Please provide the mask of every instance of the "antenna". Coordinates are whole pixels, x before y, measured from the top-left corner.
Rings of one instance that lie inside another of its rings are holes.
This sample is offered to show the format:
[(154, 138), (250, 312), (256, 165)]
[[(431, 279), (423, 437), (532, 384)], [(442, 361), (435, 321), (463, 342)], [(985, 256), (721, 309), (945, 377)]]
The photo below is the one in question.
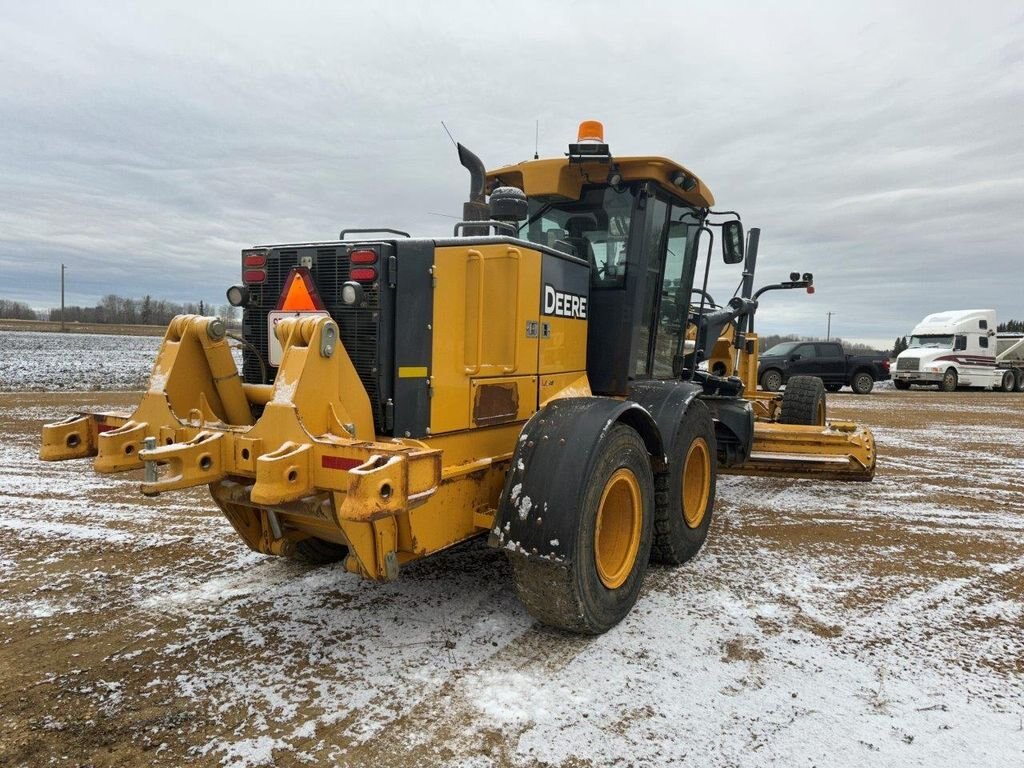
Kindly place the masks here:
[(539, 159), (539, 119), (536, 120), (535, 135), (535, 149), (534, 160)]
[(456, 141), (447, 127), (444, 121), (442, 119), (441, 124), (454, 146), (458, 146)]

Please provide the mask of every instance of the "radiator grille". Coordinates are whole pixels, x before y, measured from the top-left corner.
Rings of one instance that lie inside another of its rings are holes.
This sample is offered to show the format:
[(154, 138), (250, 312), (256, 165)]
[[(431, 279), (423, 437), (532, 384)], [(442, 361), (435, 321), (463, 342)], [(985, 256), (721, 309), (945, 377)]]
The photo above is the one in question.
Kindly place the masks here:
[[(380, 368), (380, 294), (376, 286), (364, 285), (364, 303), (357, 307), (345, 305), (341, 302), (341, 287), (350, 277), (349, 247), (310, 246), (304, 247), (270, 249), (267, 260), (267, 278), (265, 284), (252, 289), (252, 303), (243, 314), (243, 332), (245, 339), (257, 349), (260, 357), (247, 349), (243, 351), (243, 374), (245, 382), (256, 383), (263, 381), (260, 359), (269, 361), (269, 346), (267, 316), (276, 306), (290, 270), (311, 256), (311, 271), (321, 299), (339, 328), (341, 340), (369, 396), (377, 431), (384, 431), (379, 372)], [(267, 383), (272, 383), (277, 371), (267, 363)], [(378, 260), (378, 269), (384, 260), (382, 255)]]
[(920, 371), (920, 358), (904, 358), (902, 357), (897, 360), (897, 371)]

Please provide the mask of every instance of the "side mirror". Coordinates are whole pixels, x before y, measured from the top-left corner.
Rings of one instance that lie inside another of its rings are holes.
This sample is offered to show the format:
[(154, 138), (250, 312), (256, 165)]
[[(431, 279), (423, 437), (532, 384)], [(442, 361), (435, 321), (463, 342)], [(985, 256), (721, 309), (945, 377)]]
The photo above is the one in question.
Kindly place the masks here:
[(802, 355), (798, 354), (794, 354), (790, 356), (790, 361), (799, 361), (802, 357)]
[(736, 264), (744, 261), (744, 235), (742, 223), (738, 220), (731, 220), (722, 224), (723, 250), (723, 259), (726, 264)]

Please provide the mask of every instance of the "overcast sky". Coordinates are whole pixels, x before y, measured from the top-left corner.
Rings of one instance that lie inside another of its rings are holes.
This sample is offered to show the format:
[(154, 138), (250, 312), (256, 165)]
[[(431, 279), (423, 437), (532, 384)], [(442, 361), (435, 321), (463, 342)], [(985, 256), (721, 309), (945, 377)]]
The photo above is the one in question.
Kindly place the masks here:
[[(533, 156), (535, 120), (540, 120), (540, 155), (561, 155), (581, 119), (602, 119), (613, 154), (663, 154), (689, 166), (711, 187), (720, 207), (740, 210), (745, 224), (763, 228), (758, 284), (784, 278), (792, 270), (814, 272), (818, 292), (769, 295), (758, 314), (760, 331), (824, 335), (829, 310), (834, 336), (889, 342), (931, 311), (994, 307), (1002, 318), (1024, 318), (1024, 8), (1019, 2), (715, 4), (659, 3), (356, 3), (251, 2), (31, 3), (0, 0), (0, 296), (40, 307), (59, 305), (59, 264), (68, 264), (68, 304), (93, 304), (105, 293), (223, 304), (223, 290), (239, 279), (239, 250), (255, 243), (332, 239), (343, 226), (392, 226), (425, 236), (447, 234), (462, 203), (469, 184), (440, 120), (491, 168)], [(738, 276), (717, 263), (719, 293), (729, 294)]]

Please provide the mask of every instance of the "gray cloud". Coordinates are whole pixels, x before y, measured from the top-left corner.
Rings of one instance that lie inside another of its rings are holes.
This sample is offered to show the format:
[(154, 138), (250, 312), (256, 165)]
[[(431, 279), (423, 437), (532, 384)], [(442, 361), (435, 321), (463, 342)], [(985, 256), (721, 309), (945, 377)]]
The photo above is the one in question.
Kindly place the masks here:
[[(834, 311), (833, 330), (846, 337), (890, 340), (930, 311), (971, 306), (995, 307), (1002, 317), (1024, 317), (1024, 282), (1015, 271), (1024, 241), (1024, 152), (1020, 140), (1024, 86), (1024, 16), (1016, 3), (986, 3), (984, 12), (955, 3), (885, 4), (689, 7), (676, 3), (466, 4), (438, 3), (385, 6), (146, 3), (7, 8), (1, 18), (0, 163), (0, 296), (43, 306), (55, 304), (60, 262), (69, 264), (69, 302), (91, 303), (107, 292), (221, 303), (224, 288), (238, 278), (238, 250), (253, 243), (330, 238), (343, 226), (391, 225), (425, 235), (446, 234), (453, 221), (432, 213), (458, 213), (468, 182), (439, 123), (442, 119), (492, 167), (532, 156), (535, 120), (541, 120), (541, 155), (560, 154), (580, 119), (602, 118), (614, 153), (671, 156), (701, 174), (723, 207), (742, 211), (746, 225), (763, 227), (761, 281), (780, 279), (792, 269), (816, 273), (816, 295), (775, 294), (765, 301), (759, 324), (764, 332), (824, 333), (826, 311)], [(716, 294), (730, 294), (739, 277), (719, 267), (713, 286)]]

